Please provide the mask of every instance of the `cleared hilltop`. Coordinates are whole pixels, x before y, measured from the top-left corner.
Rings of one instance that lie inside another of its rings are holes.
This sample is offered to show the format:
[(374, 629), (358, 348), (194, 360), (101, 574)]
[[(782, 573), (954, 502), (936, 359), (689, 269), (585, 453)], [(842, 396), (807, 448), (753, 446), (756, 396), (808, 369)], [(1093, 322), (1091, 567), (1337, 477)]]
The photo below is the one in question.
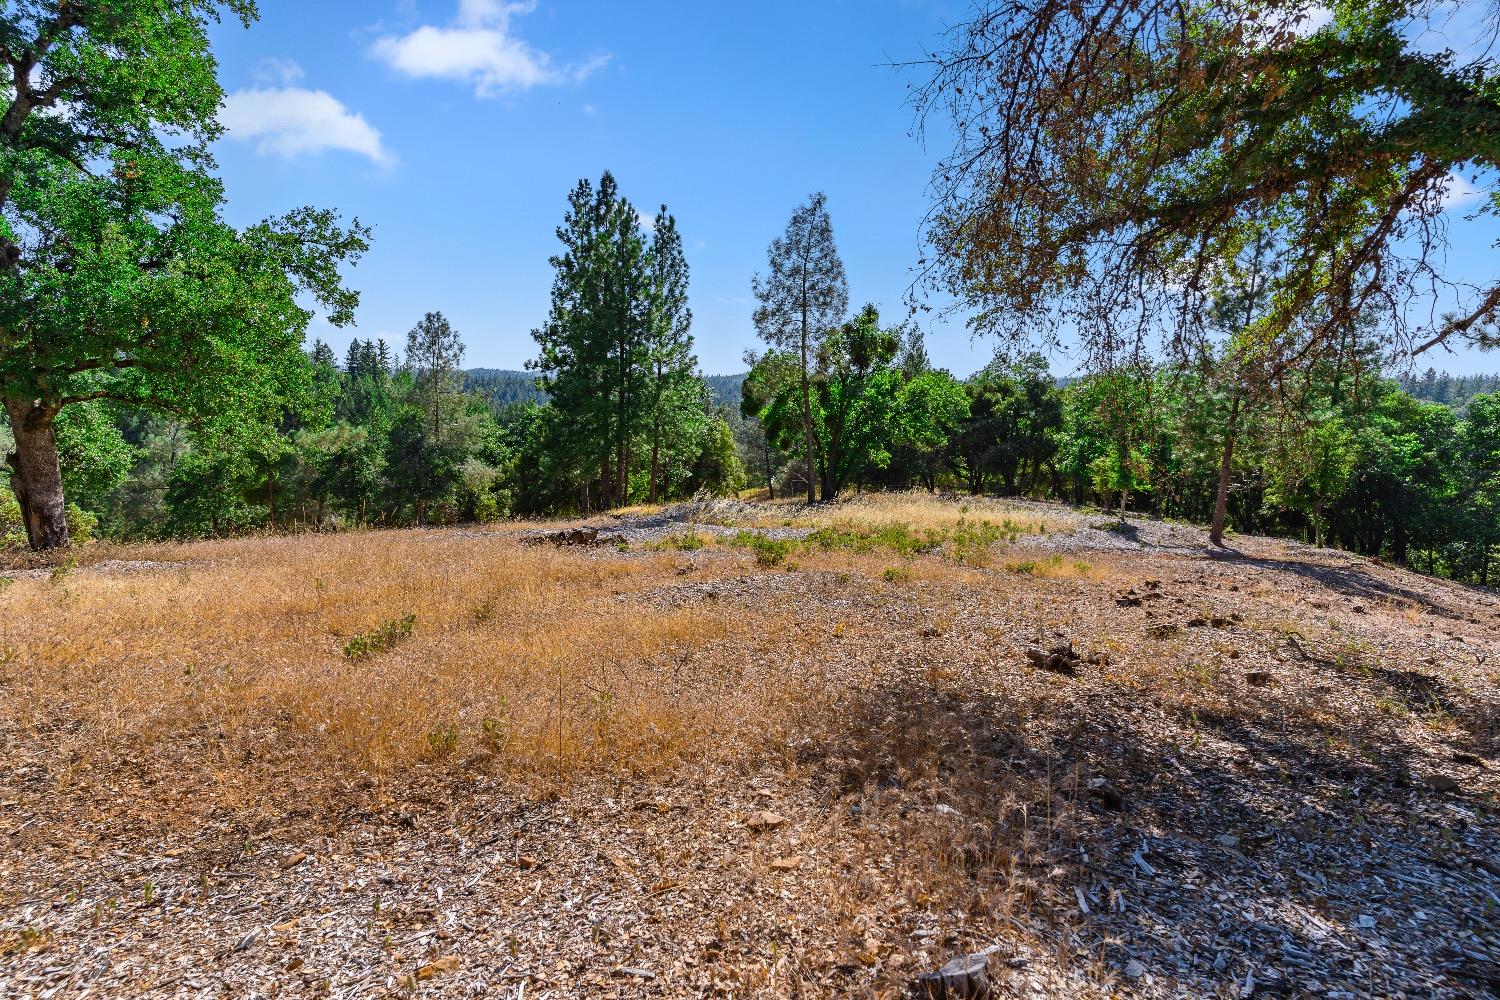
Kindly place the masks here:
[(0, 991), (8, 995), (355, 995), (636, 996), (894, 996), (950, 958), (991, 948), (990, 975), (1017, 996), (1478, 996), (1494, 990), (1499, 964), (1500, 604), (1496, 595), (1329, 550), (1252, 537), (1212, 551), (1198, 528), (1037, 505), (899, 495), (824, 506), (719, 503), (643, 509), (593, 521), (605, 544), (554, 546), (543, 524), (85, 549), (87, 566), (13, 574), (1, 598), (0, 713), (9, 765), (0, 774)]

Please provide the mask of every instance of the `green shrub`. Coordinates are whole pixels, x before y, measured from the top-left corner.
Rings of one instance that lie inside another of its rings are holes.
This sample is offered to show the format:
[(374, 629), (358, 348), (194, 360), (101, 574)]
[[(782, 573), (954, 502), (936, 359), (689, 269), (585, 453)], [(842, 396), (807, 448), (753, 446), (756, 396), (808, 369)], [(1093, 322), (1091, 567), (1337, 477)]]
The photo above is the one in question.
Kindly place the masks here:
[(754, 555), (758, 565), (768, 568), (779, 566), (785, 563), (789, 555), (793, 552), (795, 545), (794, 541), (783, 539), (774, 539), (756, 532), (742, 530), (730, 539), (730, 545), (750, 548)]
[(452, 726), (444, 726), (425, 734), (431, 756), (438, 759), (447, 758), (455, 752), (459, 743), (459, 737), (456, 728)]
[(671, 535), (664, 538), (657, 544), (657, 548), (662, 549), (684, 551), (696, 551), (701, 549), (708, 543), (703, 537), (695, 533), (690, 532), (679, 534)]
[(65, 510), (65, 515), (71, 540), (75, 544), (83, 544), (91, 539), (98, 523), (98, 517), (78, 507), (72, 503), (67, 503)]
[(370, 632), (357, 634), (345, 643), (343, 650), (344, 655), (351, 660), (356, 660), (387, 651), (412, 635), (415, 621), (415, 614), (408, 614), (402, 618), (389, 620)]
[(18, 500), (9, 489), (0, 489), (0, 544), (26, 544), (27, 537)]
[[(0, 489), (0, 544), (25, 544), (28, 540), (19, 502), (9, 489)], [(97, 516), (70, 502), (65, 505), (65, 516), (71, 540), (75, 544), (87, 543), (93, 536), (98, 524)]]
[(827, 551), (844, 550), (867, 552), (883, 549), (907, 556), (931, 552), (940, 547), (944, 540), (942, 532), (929, 529), (919, 534), (903, 522), (891, 522), (872, 528), (865, 528), (849, 526), (821, 528), (811, 533), (807, 539), (807, 543)]
[(483, 747), (493, 753), (499, 753), (505, 748), (510, 736), (511, 728), (506, 701), (502, 698), (499, 704), (500, 715), (484, 717), (481, 724), (480, 741)]

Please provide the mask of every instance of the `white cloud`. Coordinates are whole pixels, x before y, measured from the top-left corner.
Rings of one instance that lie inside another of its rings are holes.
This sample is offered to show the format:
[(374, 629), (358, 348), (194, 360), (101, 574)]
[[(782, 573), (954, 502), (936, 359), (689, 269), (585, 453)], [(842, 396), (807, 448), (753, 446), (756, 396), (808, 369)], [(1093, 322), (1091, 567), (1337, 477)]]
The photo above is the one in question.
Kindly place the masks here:
[(257, 82), (267, 85), (289, 86), (300, 81), (305, 75), (303, 68), (294, 60), (280, 57), (269, 57), (259, 62), (253, 74)]
[(656, 222), (654, 216), (644, 211), (637, 209), (637, 219), (643, 230), (649, 233), (654, 233), (656, 228)]
[(1328, 7), (1315, 3), (1304, 8), (1301, 12), (1303, 19), (1299, 21), (1294, 29), (1298, 35), (1307, 37), (1333, 22), (1334, 12)]
[(393, 164), (395, 159), (384, 146), (380, 132), (363, 117), (326, 92), (291, 86), (265, 86), (238, 90), (228, 95), (219, 118), (230, 138), (255, 143), (258, 154), (293, 158), (299, 155), (334, 149), (359, 154), (382, 166)]
[(454, 20), (446, 26), (424, 25), (405, 35), (379, 37), (372, 47), (371, 53), (399, 72), (413, 78), (447, 79), (471, 84), (477, 97), (488, 98), (506, 91), (530, 89), (540, 85), (581, 82), (608, 62), (608, 56), (597, 56), (571, 67), (557, 67), (548, 53), (536, 49), (514, 34), (512, 18), (532, 12), (536, 3), (504, 0), (461, 0)]
[(1467, 178), (1458, 172), (1454, 172), (1449, 175), (1442, 199), (1442, 209), (1447, 210), (1462, 210), (1489, 196), (1489, 192), (1477, 186)]

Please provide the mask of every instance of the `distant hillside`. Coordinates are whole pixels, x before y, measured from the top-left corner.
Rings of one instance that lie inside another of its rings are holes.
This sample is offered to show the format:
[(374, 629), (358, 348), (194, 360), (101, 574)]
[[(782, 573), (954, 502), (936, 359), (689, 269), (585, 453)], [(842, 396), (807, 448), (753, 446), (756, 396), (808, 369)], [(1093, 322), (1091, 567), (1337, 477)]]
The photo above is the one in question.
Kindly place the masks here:
[(548, 396), (534, 385), (536, 376), (533, 372), (499, 369), (477, 368), (465, 371), (465, 389), (483, 395), (495, 406), (500, 407), (526, 402), (544, 403)]
[(1460, 413), (1465, 411), (1468, 403), (1474, 396), (1487, 393), (1500, 392), (1500, 375), (1454, 375), (1429, 369), (1424, 374), (1403, 377), (1399, 381), (1402, 388), (1415, 398), (1447, 405)]
[(715, 403), (729, 407), (733, 411), (738, 412), (742, 388), (746, 373), (704, 376), (704, 382), (708, 387)]
[[(546, 403), (547, 395), (535, 386), (535, 373), (526, 371), (488, 368), (476, 368), (465, 371), (465, 389), (482, 395), (496, 406), (506, 406), (524, 402)], [(715, 404), (727, 406), (731, 411), (738, 412), (745, 373), (704, 376), (704, 382), (708, 387)]]

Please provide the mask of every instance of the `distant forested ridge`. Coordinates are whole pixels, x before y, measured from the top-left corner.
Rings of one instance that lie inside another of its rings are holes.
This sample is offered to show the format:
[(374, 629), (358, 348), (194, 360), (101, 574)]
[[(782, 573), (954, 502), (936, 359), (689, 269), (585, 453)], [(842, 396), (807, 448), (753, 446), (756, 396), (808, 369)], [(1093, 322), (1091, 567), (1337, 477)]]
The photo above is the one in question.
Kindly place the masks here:
[[(528, 371), (490, 368), (473, 368), (464, 371), (464, 386), (466, 391), (474, 393), (488, 400), (496, 407), (503, 407), (519, 403), (546, 403), (548, 395), (536, 386), (537, 374)], [(714, 405), (739, 411), (742, 386), (746, 376), (744, 372), (736, 374), (702, 376), (702, 380)]]
[(1466, 410), (1471, 399), (1476, 396), (1500, 391), (1500, 374), (1455, 375), (1429, 368), (1422, 374), (1413, 373), (1398, 379), (1402, 389), (1417, 399), (1444, 404), (1462, 413)]
[(472, 368), (463, 373), (465, 391), (474, 393), (488, 400), (493, 406), (503, 407), (520, 403), (535, 403), (539, 405), (547, 402), (547, 394), (536, 386), (536, 373), (523, 371), (487, 368)]
[(743, 384), (747, 373), (703, 376), (703, 380), (708, 389), (714, 404), (738, 411), (741, 401)]

